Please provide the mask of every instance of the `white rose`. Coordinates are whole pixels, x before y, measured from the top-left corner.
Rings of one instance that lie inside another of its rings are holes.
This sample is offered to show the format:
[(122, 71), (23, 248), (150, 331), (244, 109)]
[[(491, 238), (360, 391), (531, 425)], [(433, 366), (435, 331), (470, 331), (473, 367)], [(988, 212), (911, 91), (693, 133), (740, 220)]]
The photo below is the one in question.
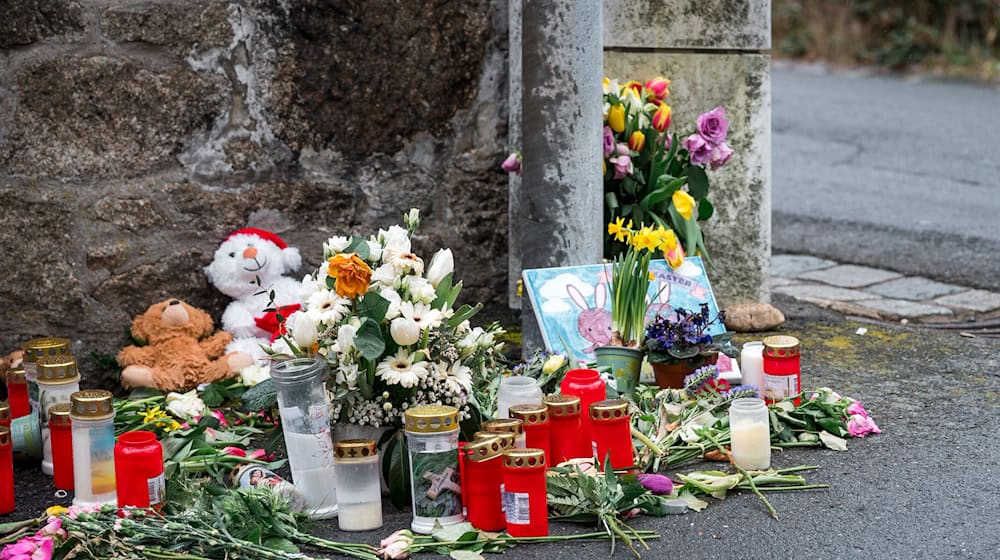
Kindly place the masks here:
[(350, 324), (345, 324), (339, 328), (335, 345), (335, 348), (337, 352), (342, 354), (350, 351), (354, 346), (354, 341), (357, 330), (357, 328)]
[(424, 264), (422, 259), (413, 253), (406, 253), (398, 256), (391, 261), (390, 261), (395, 271), (399, 274), (413, 273), (418, 276), (422, 275), (424, 270)]
[(383, 242), (383, 252), (382, 257), (384, 262), (391, 262), (401, 255), (411, 252), (411, 242), (406, 230), (398, 225), (394, 225), (387, 230), (380, 230), (379, 236)]
[(254, 364), (256, 365), (247, 366), (240, 370), (239, 375), (241, 383), (247, 387), (252, 387), (270, 378), (269, 366), (262, 366)]
[(286, 327), (295, 343), (301, 349), (306, 350), (311, 349), (313, 345), (317, 342), (317, 325), (309, 315), (305, 312), (297, 311), (290, 315), (286, 320)]
[(371, 277), (371, 281), (380, 284), (384, 286), (393, 287), (395, 284), (397, 277), (395, 268), (390, 264), (384, 264), (376, 268)]
[(350, 244), (350, 239), (343, 236), (333, 236), (327, 240), (323, 245), (324, 257), (328, 258), (344, 251)]
[(433, 286), (426, 280), (418, 276), (408, 276), (405, 280), (406, 286), (411, 296), (411, 300), (429, 304), (436, 299), (436, 292)]
[(348, 389), (353, 389), (357, 387), (357, 383), (359, 368), (357, 364), (341, 364), (338, 369), (336, 376), (336, 383), (346, 385)]
[(438, 285), (447, 275), (452, 273), (454, 269), (454, 259), (451, 249), (440, 249), (432, 258), (430, 264), (427, 269), (426, 278), (435, 289)]
[(390, 333), (394, 341), (401, 346), (409, 346), (416, 343), (419, 339), (420, 334), (420, 330), (416, 322), (411, 319), (403, 317), (399, 317), (391, 321), (390, 328)]
[(178, 418), (186, 420), (206, 413), (207, 409), (206, 404), (197, 396), (197, 390), (192, 390), (186, 393), (180, 393), (172, 392), (167, 395), (165, 400), (167, 410), (173, 415)]
[(381, 245), (373, 235), (367, 242), (368, 247), (369, 251), (369, 255), (368, 260), (371, 262), (379, 262), (381, 259), (383, 250)]

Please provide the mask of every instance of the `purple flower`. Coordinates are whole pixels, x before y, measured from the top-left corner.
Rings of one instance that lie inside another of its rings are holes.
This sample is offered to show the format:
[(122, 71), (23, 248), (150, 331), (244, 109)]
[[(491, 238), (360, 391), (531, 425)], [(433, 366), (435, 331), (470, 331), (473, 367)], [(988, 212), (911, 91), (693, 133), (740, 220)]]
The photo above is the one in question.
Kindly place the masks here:
[(510, 173), (515, 173), (520, 175), (521, 171), (521, 155), (517, 152), (513, 152), (507, 157), (501, 165), (502, 169)]
[(653, 495), (670, 495), (673, 491), (673, 483), (671, 479), (664, 475), (660, 474), (650, 474), (645, 473), (637, 475), (637, 477), (642, 486), (649, 490)]
[(725, 109), (722, 107), (717, 107), (712, 110), (702, 114), (697, 117), (697, 129), (701, 136), (708, 142), (713, 145), (722, 144), (727, 139), (728, 126), (728, 122), (725, 115)]
[(702, 165), (711, 161), (712, 153), (714, 146), (703, 137), (700, 134), (696, 133), (689, 136), (682, 141), (683, 146), (690, 154), (690, 160), (693, 165)]
[(710, 382), (718, 378), (718, 371), (716, 365), (707, 365), (699, 368), (684, 378), (683, 383), (686, 390), (692, 395), (705, 387)]
[(743, 385), (738, 385), (733, 387), (728, 391), (724, 393), (724, 397), (728, 399), (747, 398), (759, 398), (759, 389), (757, 385), (745, 384)]
[(616, 147), (616, 151), (617, 155), (630, 155), (631, 153), (629, 146), (625, 143), (618, 143)]
[(614, 152), (615, 148), (615, 140), (613, 131), (610, 126), (605, 126), (603, 132), (603, 149), (604, 157), (607, 158)]
[(710, 169), (715, 170), (725, 165), (731, 158), (733, 154), (733, 150), (725, 143), (719, 144), (712, 150), (710, 164)]
[(617, 157), (612, 158), (608, 160), (614, 165), (615, 169), (614, 179), (621, 179), (632, 173), (632, 165), (630, 155), (620, 155)]

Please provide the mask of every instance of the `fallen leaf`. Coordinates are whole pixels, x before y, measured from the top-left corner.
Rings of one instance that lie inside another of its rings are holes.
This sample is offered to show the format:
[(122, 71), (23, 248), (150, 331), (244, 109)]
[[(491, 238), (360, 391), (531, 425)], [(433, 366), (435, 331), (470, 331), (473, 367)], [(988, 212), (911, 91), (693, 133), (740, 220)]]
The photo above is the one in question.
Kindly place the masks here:
[(847, 447), (846, 440), (830, 433), (826, 431), (821, 431), (819, 434), (820, 439), (827, 448), (838, 451), (847, 451)]

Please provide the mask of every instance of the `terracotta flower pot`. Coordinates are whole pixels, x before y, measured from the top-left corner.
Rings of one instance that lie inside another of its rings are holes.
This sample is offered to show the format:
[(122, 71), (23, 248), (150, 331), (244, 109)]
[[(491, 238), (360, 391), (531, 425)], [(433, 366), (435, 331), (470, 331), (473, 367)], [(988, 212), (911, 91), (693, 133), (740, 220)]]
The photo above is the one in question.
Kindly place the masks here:
[(718, 359), (718, 352), (711, 352), (700, 354), (690, 358), (665, 362), (651, 362), (654, 373), (657, 386), (661, 388), (677, 388), (679, 389), (684, 387), (683, 381), (685, 377), (704, 365), (711, 365), (716, 363)]

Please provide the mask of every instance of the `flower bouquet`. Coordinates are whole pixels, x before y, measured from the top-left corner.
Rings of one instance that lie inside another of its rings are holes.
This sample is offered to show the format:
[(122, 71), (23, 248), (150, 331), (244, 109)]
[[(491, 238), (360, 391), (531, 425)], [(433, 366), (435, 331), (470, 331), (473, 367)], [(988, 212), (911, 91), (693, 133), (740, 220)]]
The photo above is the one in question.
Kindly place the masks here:
[(657, 385), (662, 388), (682, 388), (684, 377), (699, 367), (717, 362), (719, 351), (735, 358), (736, 350), (731, 341), (731, 332), (714, 336), (708, 333), (711, 326), (724, 321), (724, 312), (720, 311), (715, 318), (710, 318), (707, 304), (702, 304), (700, 311), (696, 313), (680, 308), (674, 310), (668, 316), (658, 315), (646, 328), (643, 346), (656, 375)]
[[(724, 108), (718, 107), (697, 117), (696, 128), (681, 135), (670, 129), (672, 109), (666, 102), (669, 92), (670, 81), (659, 76), (644, 83), (630, 81), (621, 87), (617, 81), (605, 78), (603, 91), (605, 128), (603, 137), (605, 217), (608, 222), (621, 218), (633, 220), (637, 226), (656, 226), (673, 229), (680, 237), (688, 254), (708, 256), (698, 222), (710, 219), (715, 209), (708, 198), (709, 182), (706, 168), (716, 170), (725, 165), (734, 153), (727, 143), (728, 125)], [(605, 243), (605, 255), (610, 256), (622, 250), (621, 242), (610, 235)]]

